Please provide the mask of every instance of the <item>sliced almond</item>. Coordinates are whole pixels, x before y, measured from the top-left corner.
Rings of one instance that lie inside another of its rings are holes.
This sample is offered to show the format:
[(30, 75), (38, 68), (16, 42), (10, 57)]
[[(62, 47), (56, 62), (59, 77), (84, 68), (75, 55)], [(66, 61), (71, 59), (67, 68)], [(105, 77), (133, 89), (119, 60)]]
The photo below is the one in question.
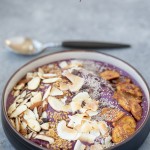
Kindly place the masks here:
[(43, 123), (41, 126), (42, 129), (44, 130), (48, 130), (49, 128), (49, 123), (47, 122), (48, 123)]
[(61, 82), (60, 83), (60, 90), (65, 91), (69, 89), (69, 85), (65, 83)]
[(56, 75), (58, 74), (46, 73), (48, 74), (43, 74), (44, 79), (45, 78), (50, 78), (58, 76)]
[(48, 112), (44, 111), (41, 116), (43, 118), (47, 118), (47, 113)]
[(10, 119), (10, 122), (13, 127), (16, 128), (16, 127), (15, 123), (13, 119)]
[(22, 129), (20, 130), (23, 130), (27, 128), (27, 125), (25, 121), (24, 120), (21, 124), (20, 128)]
[(48, 89), (47, 88), (45, 92), (42, 100), (46, 100), (44, 99), (48, 98), (49, 94), (50, 94), (51, 86), (49, 86)]
[(16, 129), (19, 133), (20, 129), (20, 123), (21, 125), (20, 120), (17, 116), (16, 118), (15, 120), (16, 128)]
[(38, 139), (43, 140), (49, 142), (49, 144), (53, 144), (54, 143), (54, 139), (48, 136), (44, 135), (37, 134), (39, 135), (35, 136), (35, 139)]
[(22, 106), (18, 106), (14, 112), (10, 115), (10, 118), (15, 118), (22, 113), (27, 109), (27, 106), (25, 105), (20, 105)]
[(48, 102), (53, 109), (57, 111), (62, 111), (63, 106), (64, 106), (63, 102), (54, 97), (49, 96), (51, 97), (48, 98)]
[(91, 115), (91, 117), (96, 115), (100, 112), (97, 111), (87, 110), (86, 112), (90, 117)]
[(31, 104), (30, 108), (33, 109), (35, 108), (33, 107), (37, 107), (41, 105), (42, 103), (42, 93), (40, 92), (38, 92), (35, 96), (31, 98)]
[(43, 111), (46, 111), (48, 107), (48, 102), (47, 101), (43, 101), (42, 104)]
[(95, 144), (90, 146), (90, 150), (103, 150), (104, 149), (102, 145), (100, 144)]
[(20, 90), (16, 90), (13, 95), (15, 97), (19, 96), (20, 92)]
[(60, 68), (62, 68), (63, 69), (68, 67), (68, 63), (65, 61), (63, 61), (59, 63)]
[(20, 104), (21, 103), (25, 100), (22, 98), (21, 98), (16, 101), (16, 102)]
[(26, 79), (32, 79), (34, 76), (34, 74), (30, 72), (28, 72), (26, 76)]
[(36, 106), (33, 110), (33, 112), (37, 120), (39, 119), (39, 115), (37, 109), (37, 108)]
[(15, 90), (22, 90), (25, 86), (25, 84), (23, 83), (21, 83), (14, 87)]
[(75, 92), (81, 90), (79, 89), (83, 86), (84, 82), (84, 79), (78, 76), (72, 74), (68, 71), (66, 70), (61, 74), (64, 76), (68, 78), (72, 83), (72, 85), (69, 85), (69, 89), (71, 92)]
[(53, 83), (61, 79), (59, 78), (48, 78), (50, 79), (45, 79), (41, 82), (46, 83)]
[(74, 150), (85, 150), (86, 146), (82, 143), (81, 144), (80, 140), (77, 140), (77, 141), (74, 147)]
[(63, 92), (57, 88), (56, 87), (52, 87), (50, 94), (52, 96), (58, 96), (63, 95)]
[(16, 101), (14, 101), (10, 106), (8, 109), (8, 115), (9, 115), (16, 109), (17, 105), (16, 106)]
[(36, 117), (34, 113), (32, 113), (34, 112), (29, 109), (27, 109), (24, 113), (24, 118), (25, 120), (32, 119), (36, 119)]
[(57, 126), (57, 133), (60, 138), (71, 141), (72, 140), (77, 140), (79, 136), (78, 132), (74, 129), (68, 128), (66, 125), (66, 121), (63, 120), (59, 122)]
[(41, 129), (41, 127), (38, 121), (34, 119), (28, 119), (26, 120), (27, 124), (31, 129), (32, 130), (36, 132), (39, 132)]
[(33, 79), (28, 82), (28, 88), (29, 90), (33, 90), (37, 89), (40, 83), (40, 80), (42, 80), (38, 77), (34, 77)]
[(26, 136), (27, 139), (30, 139), (32, 137), (33, 133), (32, 131), (31, 133), (30, 133), (27, 135)]

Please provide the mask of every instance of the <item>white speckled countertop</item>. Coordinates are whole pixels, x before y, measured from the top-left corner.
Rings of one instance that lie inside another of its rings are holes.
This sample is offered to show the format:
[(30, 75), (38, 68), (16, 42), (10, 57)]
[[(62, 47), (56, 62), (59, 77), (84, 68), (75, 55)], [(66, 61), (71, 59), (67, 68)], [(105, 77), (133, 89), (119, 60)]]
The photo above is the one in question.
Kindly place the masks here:
[[(46, 51), (38, 56), (31, 56), (29, 57), (16, 55), (7, 51), (4, 47), (3, 41), (8, 37), (20, 35), (28, 36), (39, 40), (43, 42), (69, 40), (73, 39), (74, 40), (95, 40), (120, 42), (129, 43), (132, 45), (132, 48), (119, 50), (103, 50), (103, 52), (116, 56), (126, 61), (139, 70), (150, 86), (150, 8), (150, 0), (124, 0), (126, 1), (116, 0), (107, 1), (105, 0), (82, 0), (82, 3), (77, 0), (8, 0), (1, 0), (0, 3), (0, 73), (0, 95), (2, 95), (2, 92), (5, 85), (10, 76), (21, 66), (27, 62), (33, 59), (42, 55), (50, 53), (56, 51), (63, 50), (63, 48), (57, 48)], [(0, 150), (14, 150), (14, 149), (5, 136), (1, 123), (0, 125)], [(150, 133), (149, 136), (139, 150), (148, 150), (150, 145)]]

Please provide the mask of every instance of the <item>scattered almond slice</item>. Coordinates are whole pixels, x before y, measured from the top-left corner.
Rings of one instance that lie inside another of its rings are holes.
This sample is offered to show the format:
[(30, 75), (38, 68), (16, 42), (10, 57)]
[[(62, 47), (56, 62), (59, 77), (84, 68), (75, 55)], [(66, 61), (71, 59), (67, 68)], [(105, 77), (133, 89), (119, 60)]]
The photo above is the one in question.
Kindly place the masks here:
[(15, 97), (19, 96), (20, 92), (20, 90), (16, 90), (13, 95)]
[(41, 126), (42, 129), (44, 130), (48, 130), (49, 128), (49, 123), (47, 122), (48, 123), (43, 123)]
[(25, 84), (23, 83), (21, 83), (14, 87), (15, 90), (22, 90), (25, 86)]
[(72, 83), (73, 84), (69, 84), (69, 89), (71, 92), (75, 92), (81, 90), (79, 89), (83, 86), (84, 82), (84, 79), (78, 76), (72, 74), (68, 71), (66, 70), (61, 74), (64, 76), (68, 78)]
[(28, 126), (33, 130), (33, 131), (38, 132), (41, 130), (41, 127), (38, 121), (34, 119), (27, 119), (26, 121)]
[(53, 83), (60, 80), (62, 78), (48, 78), (50, 79), (45, 79), (41, 82), (46, 83)]
[(77, 140), (77, 141), (74, 147), (74, 150), (85, 150), (86, 146), (82, 143), (81, 144), (80, 140)]
[(14, 112), (10, 115), (10, 118), (15, 118), (22, 113), (27, 109), (27, 106), (25, 105), (20, 105), (22, 106), (18, 106)]
[(47, 90), (45, 92), (42, 100), (46, 100), (44, 99), (48, 98), (49, 94), (50, 94), (51, 86), (49, 86)]
[(63, 102), (54, 97), (49, 96), (51, 97), (48, 98), (48, 102), (53, 109), (57, 111), (62, 111), (63, 106), (64, 106)]
[(58, 74), (46, 73), (48, 74), (43, 74), (44, 79), (45, 78), (50, 78), (58, 76), (56, 75)]
[(16, 117), (15, 120), (16, 129), (19, 133), (20, 129), (20, 125), (21, 123), (20, 122), (20, 118)]
[(59, 86), (60, 90), (65, 91), (69, 89), (69, 85), (65, 83), (61, 82), (60, 83), (60, 88)]
[(78, 132), (74, 129), (68, 128), (66, 125), (66, 121), (63, 120), (59, 122), (57, 126), (57, 133), (60, 138), (71, 141), (72, 140), (77, 140), (79, 136)]
[(37, 107), (41, 105), (42, 103), (42, 93), (40, 92), (38, 92), (35, 96), (31, 98), (31, 103), (30, 108), (33, 109), (35, 108), (33, 107)]
[(56, 87), (52, 87), (50, 94), (52, 96), (58, 96), (63, 95), (63, 92), (57, 88)]
[(10, 115), (14, 110), (15, 112), (16, 106), (17, 108), (16, 102), (15, 100), (10, 106), (8, 109), (8, 115)]
[(43, 140), (49, 142), (49, 144), (53, 144), (54, 143), (54, 139), (48, 136), (44, 135), (41, 135), (39, 134), (35, 136), (35, 139)]
[(68, 64), (66, 61), (63, 61), (59, 63), (60, 68), (64, 69), (67, 68)]
[(26, 122), (23, 121), (20, 126), (21, 130), (23, 130), (27, 128), (27, 126)]
[(39, 115), (37, 109), (37, 108), (36, 106), (33, 110), (33, 112), (37, 120), (39, 119)]
[(29, 109), (27, 109), (24, 113), (24, 119), (26, 120), (31, 119), (35, 119), (36, 121), (36, 117), (34, 113), (32, 113), (34, 112)]
[(41, 79), (38, 77), (34, 77), (33, 79), (28, 82), (28, 88), (29, 90), (33, 90), (37, 89), (40, 83)]
[(41, 116), (41, 118), (47, 118), (47, 113), (48, 112), (44, 111)]
[(26, 90), (21, 93), (21, 98), (24, 98), (25, 97), (27, 93)]
[(15, 123), (13, 119), (10, 119), (10, 122), (13, 127), (16, 128), (16, 127)]

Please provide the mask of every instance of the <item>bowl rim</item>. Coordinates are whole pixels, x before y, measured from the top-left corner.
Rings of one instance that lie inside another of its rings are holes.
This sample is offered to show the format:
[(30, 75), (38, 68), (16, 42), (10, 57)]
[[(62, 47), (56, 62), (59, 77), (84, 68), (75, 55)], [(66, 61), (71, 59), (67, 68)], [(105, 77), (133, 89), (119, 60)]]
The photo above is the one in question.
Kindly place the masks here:
[[(1, 101), (2, 107), (2, 114), (0, 115), (4, 115), (4, 117), (11, 128), (21, 139), (26, 141), (28, 143), (38, 148), (45, 150), (49, 150), (48, 148), (42, 147), (41, 147), (37, 144), (29, 140), (24, 137), (17, 131), (13, 127), (10, 122), (8, 118), (7, 113), (5, 110), (4, 101), (4, 97), (6, 89), (8, 85), (11, 80), (21, 69), (30, 64), (38, 60), (47, 56), (51, 56), (57, 54), (72, 52), (87, 52), (101, 54), (118, 60), (124, 63), (134, 70), (141, 78), (146, 86), (146, 87), (148, 90), (148, 95), (150, 98), (150, 86), (149, 88), (148, 84), (140, 72), (134, 67), (127, 62), (115, 56), (101, 52), (99, 52), (95, 50), (94, 51), (92, 50), (78, 50), (80, 49), (76, 50), (72, 50), (73, 49), (69, 50), (64, 50), (56, 52), (50, 53), (51, 54), (46, 54), (37, 58), (35, 58), (26, 63), (17, 69), (9, 78), (4, 87), (2, 94), (2, 103)], [(128, 142), (136, 136), (143, 128), (146, 124), (150, 118), (150, 103), (149, 105), (149, 109), (146, 117), (144, 121), (140, 127), (138, 128), (134, 134), (134, 135), (131, 136), (125, 140), (118, 144), (110, 147), (105, 150), (107, 150), (111, 149), (116, 148)]]

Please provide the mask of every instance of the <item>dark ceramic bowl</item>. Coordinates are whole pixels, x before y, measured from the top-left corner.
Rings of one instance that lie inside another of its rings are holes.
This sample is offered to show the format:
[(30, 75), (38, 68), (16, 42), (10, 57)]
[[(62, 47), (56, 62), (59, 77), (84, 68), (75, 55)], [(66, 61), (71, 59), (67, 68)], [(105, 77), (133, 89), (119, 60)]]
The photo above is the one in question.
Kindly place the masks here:
[(113, 147), (112, 147), (108, 149), (123, 150), (129, 149), (133, 150), (138, 149), (144, 141), (148, 135), (150, 130), (150, 95), (148, 86), (142, 76), (131, 66), (125, 62), (117, 58), (113, 57), (112, 56), (100, 53), (88, 51), (62, 51), (64, 52), (60, 52), (52, 54), (47, 55), (36, 59), (30, 62), (23, 66), (14, 73), (7, 83), (3, 92), (2, 101), (2, 123), (5, 133), (9, 140), (16, 149), (20, 150), (48, 150), (45, 148), (41, 147), (38, 145), (26, 139), (19, 133), (13, 128), (8, 119), (6, 111), (6, 105), (7, 97), (9, 93), (13, 87), (26, 73), (39, 66), (56, 61), (67, 59), (75, 58), (78, 59), (88, 59), (105, 62), (113, 65), (124, 70), (125, 71), (135, 79), (141, 87), (142, 88), (148, 102), (148, 106), (145, 119), (138, 129), (136, 131), (134, 135), (117, 145)]

